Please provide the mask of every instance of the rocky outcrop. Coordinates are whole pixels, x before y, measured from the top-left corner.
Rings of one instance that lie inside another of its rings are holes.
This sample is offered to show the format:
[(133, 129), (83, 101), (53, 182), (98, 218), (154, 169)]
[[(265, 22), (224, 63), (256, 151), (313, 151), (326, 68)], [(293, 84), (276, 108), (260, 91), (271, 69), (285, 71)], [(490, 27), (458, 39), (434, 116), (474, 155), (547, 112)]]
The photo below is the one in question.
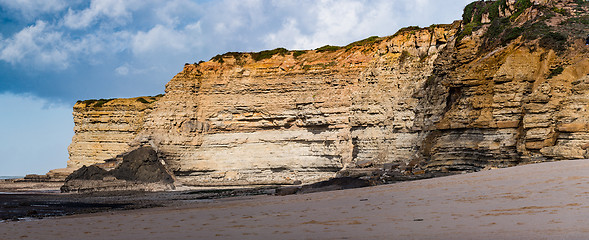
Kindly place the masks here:
[[(570, 1), (549, 1), (543, 5), (536, 5), (520, 10), (519, 17), (508, 20), (498, 17), (463, 39), (456, 46), (446, 57), (439, 61), (444, 65), (437, 68), (438, 72), (432, 83), (432, 89), (446, 97), (445, 111), (428, 135), (423, 153), (429, 169), (476, 169), (488, 166), (510, 166), (522, 163), (581, 158), (586, 157), (585, 147), (587, 139), (584, 130), (571, 130), (567, 128), (573, 122), (586, 122), (588, 117), (582, 110), (588, 98), (579, 92), (583, 87), (575, 87), (589, 78), (589, 51), (581, 42), (583, 33), (578, 31), (587, 25), (576, 25), (575, 20), (587, 18), (587, 3), (577, 4)], [(555, 14), (554, 9), (562, 9)], [(518, 6), (510, 8), (517, 10)]]
[(174, 178), (160, 161), (155, 150), (150, 147), (142, 147), (121, 155), (122, 160), (113, 169), (108, 171), (96, 165), (84, 166), (75, 171), (67, 177), (65, 183), (61, 188), (61, 192), (77, 192), (100, 191), (129, 190), (165, 190), (174, 189)]
[(74, 130), (75, 134), (68, 149), (70, 158), (65, 169), (58, 169), (51, 171), (48, 175), (56, 177), (65, 176), (84, 165), (88, 166), (114, 157), (130, 149), (129, 144), (143, 128), (146, 115), (152, 110), (154, 102), (158, 100), (161, 96), (153, 97), (141, 97), (126, 99), (106, 99), (78, 101), (74, 106), (73, 116), (75, 125)]
[(340, 172), (366, 167), (397, 166), (405, 175), (430, 171), (471, 171), (489, 167), (502, 167), (531, 162), (581, 158), (587, 155), (589, 117), (585, 111), (588, 98), (589, 51), (583, 43), (588, 8), (586, 2), (563, 1), (506, 1), (475, 3), (465, 9), (464, 21), (446, 25), (433, 25), (427, 28), (408, 27), (389, 37), (373, 37), (342, 47), (326, 46), (315, 50), (297, 51), (278, 49), (253, 53), (229, 53), (214, 57), (211, 61), (188, 65), (167, 84), (165, 96), (144, 104), (132, 99), (113, 100), (99, 107), (77, 104), (75, 108), (76, 135), (70, 148), (69, 166), (91, 165), (136, 147), (150, 145), (156, 149), (179, 184), (199, 186), (309, 183), (327, 179)]
[(89, 166), (95, 164), (101, 163), (106, 159), (110, 159), (131, 149), (129, 143), (134, 140), (142, 129), (144, 124), (146, 115), (151, 112), (155, 101), (161, 98), (161, 95), (152, 97), (140, 97), (125, 99), (106, 99), (78, 101), (74, 106), (73, 116), (75, 127), (72, 142), (68, 148), (69, 156), (69, 160), (66, 168), (56, 169), (50, 171), (46, 174), (50, 179), (63, 180), (70, 174), (84, 165)]

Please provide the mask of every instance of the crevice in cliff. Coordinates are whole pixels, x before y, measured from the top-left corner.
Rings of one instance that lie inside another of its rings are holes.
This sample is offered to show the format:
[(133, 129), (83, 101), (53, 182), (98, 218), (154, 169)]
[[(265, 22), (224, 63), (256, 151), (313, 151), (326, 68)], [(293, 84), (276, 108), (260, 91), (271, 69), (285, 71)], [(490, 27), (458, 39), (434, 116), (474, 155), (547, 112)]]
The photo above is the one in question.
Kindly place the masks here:
[(448, 96), (446, 98), (446, 103), (444, 108), (444, 112), (448, 112), (452, 107), (462, 96), (462, 88), (460, 87), (450, 87), (448, 92)]

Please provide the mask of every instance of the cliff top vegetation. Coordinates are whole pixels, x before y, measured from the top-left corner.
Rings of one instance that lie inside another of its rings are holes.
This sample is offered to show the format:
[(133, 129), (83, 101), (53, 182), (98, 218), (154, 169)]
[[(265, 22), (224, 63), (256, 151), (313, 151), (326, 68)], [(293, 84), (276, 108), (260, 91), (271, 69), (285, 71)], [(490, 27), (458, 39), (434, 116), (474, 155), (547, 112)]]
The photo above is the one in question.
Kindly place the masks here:
[(137, 102), (145, 104), (150, 104), (155, 102), (160, 99), (163, 95), (164, 94), (159, 94), (155, 96), (149, 96), (139, 97), (127, 99), (118, 98), (100, 99), (78, 100), (75, 105), (78, 105), (83, 104), (84, 106), (82, 107), (97, 108), (101, 108), (107, 103), (114, 101), (128, 101)]
[[(535, 4), (528, 0), (517, 0), (512, 6), (508, 6), (507, 0), (501, 0), (497, 1), (477, 1), (470, 4), (465, 7), (462, 17), (462, 23), (463, 27), (457, 37), (457, 41), (461, 41), (465, 37), (482, 28), (486, 28), (482, 37), (483, 47), (479, 50), (486, 52), (500, 46), (504, 46), (521, 36), (527, 42), (531, 42), (537, 40), (539, 46), (548, 49), (552, 49), (561, 54), (567, 47), (571, 38), (578, 38), (584, 36), (589, 22), (588, 9), (588, 3), (584, 0), (574, 0), (572, 4), (565, 5), (558, 2), (547, 5)], [(524, 19), (519, 17), (523, 14), (527, 15)], [(553, 24), (558, 21), (558, 25)]]

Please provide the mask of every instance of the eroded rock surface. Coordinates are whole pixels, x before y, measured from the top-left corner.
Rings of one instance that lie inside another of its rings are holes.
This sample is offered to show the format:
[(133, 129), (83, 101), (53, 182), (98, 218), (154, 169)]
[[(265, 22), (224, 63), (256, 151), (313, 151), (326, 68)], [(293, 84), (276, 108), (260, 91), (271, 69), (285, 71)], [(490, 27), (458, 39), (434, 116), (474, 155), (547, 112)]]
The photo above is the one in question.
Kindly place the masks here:
[(398, 166), (403, 174), (422, 174), (429, 171), (473, 171), (490, 167), (503, 167), (532, 162), (571, 159), (587, 157), (589, 142), (589, 115), (587, 111), (589, 84), (589, 50), (584, 44), (588, 8), (586, 1), (529, 1), (478, 2), (466, 8), (471, 10), (462, 22), (425, 28), (408, 27), (389, 37), (370, 38), (342, 47), (328, 47), (305, 51), (274, 50), (257, 53), (228, 53), (199, 64), (189, 64), (168, 83), (163, 97), (144, 103), (133, 100), (117, 100), (97, 107), (77, 104), (74, 110), (76, 133), (71, 146), (69, 166), (75, 167), (102, 162), (134, 147), (149, 144), (161, 153), (168, 169), (175, 175), (180, 184), (198, 186), (310, 183), (334, 177), (338, 171), (369, 167)]
[(76, 169), (84, 165), (88, 166), (95, 163), (99, 163), (129, 150), (129, 144), (143, 128), (145, 117), (152, 109), (152, 103), (160, 97), (137, 97), (139, 98), (121, 99), (89, 100), (77, 102), (74, 108), (74, 121), (75, 125), (74, 130), (75, 134), (68, 149), (70, 153), (70, 159), (68, 162), (68, 168)]

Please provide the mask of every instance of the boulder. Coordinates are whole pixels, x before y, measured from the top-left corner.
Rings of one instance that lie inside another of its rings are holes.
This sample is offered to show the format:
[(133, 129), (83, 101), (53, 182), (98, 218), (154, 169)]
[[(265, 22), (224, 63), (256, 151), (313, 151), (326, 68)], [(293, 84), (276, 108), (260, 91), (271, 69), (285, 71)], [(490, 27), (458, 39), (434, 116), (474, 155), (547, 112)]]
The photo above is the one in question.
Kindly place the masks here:
[(66, 182), (61, 188), (61, 192), (80, 192), (103, 191), (130, 190), (152, 191), (174, 189), (174, 178), (158, 158), (157, 153), (152, 147), (141, 147), (122, 155), (122, 161), (118, 166), (109, 171), (101, 168), (96, 165), (84, 166), (75, 171), (66, 178)]

